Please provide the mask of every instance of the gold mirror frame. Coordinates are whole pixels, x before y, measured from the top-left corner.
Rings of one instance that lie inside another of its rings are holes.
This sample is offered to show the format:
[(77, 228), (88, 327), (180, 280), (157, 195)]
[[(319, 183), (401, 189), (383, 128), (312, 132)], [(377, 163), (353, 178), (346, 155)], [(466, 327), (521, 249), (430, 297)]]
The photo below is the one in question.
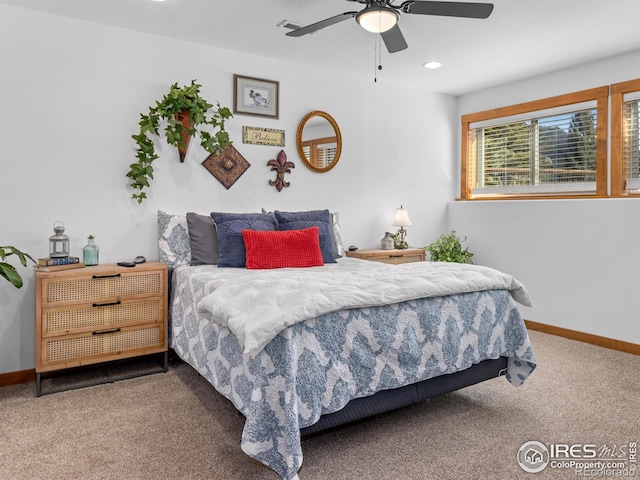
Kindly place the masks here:
[[(305, 116), (301, 121), (298, 128), (296, 136), (296, 143), (299, 156), (306, 167), (315, 172), (320, 173), (328, 172), (330, 170), (336, 165), (341, 155), (342, 141), (341, 133), (337, 123), (332, 116), (325, 112), (321, 111), (312, 111)], [(330, 164), (321, 168), (314, 165), (305, 154), (303, 142), (303, 131), (308, 121), (315, 116), (321, 117), (327, 120), (330, 124), (335, 132), (336, 144), (336, 150), (333, 158)]]

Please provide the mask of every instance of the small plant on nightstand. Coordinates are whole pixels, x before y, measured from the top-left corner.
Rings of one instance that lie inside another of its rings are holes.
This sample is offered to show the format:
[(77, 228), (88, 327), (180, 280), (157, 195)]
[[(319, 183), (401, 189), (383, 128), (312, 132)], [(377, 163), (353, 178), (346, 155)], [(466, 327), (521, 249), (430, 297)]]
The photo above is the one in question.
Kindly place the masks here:
[(432, 261), (439, 262), (450, 262), (470, 264), (474, 262), (472, 262), (473, 253), (469, 252), (467, 247), (462, 248), (462, 242), (466, 241), (466, 236), (462, 241), (454, 229), (450, 233), (441, 235), (438, 239), (429, 245), (424, 247), (429, 253)]
[(29, 255), (12, 246), (0, 246), (0, 276), (4, 278), (17, 288), (21, 288), (24, 282), (14, 266), (6, 262), (7, 257), (14, 255), (18, 256), (21, 264), (26, 267), (28, 258), (36, 264), (35, 260)]

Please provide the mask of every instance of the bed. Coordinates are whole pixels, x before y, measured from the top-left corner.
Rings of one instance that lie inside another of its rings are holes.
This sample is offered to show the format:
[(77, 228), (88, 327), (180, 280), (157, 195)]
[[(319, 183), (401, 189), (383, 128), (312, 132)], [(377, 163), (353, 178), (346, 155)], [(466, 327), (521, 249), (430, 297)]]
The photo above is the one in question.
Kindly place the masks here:
[[(515, 386), (522, 385), (535, 368), (535, 359), (517, 303), (531, 304), (525, 287), (509, 275), (481, 266), (421, 262), (396, 266), (341, 257), (333, 218), (326, 219), (333, 243), (324, 246), (336, 251), (333, 261), (304, 268), (227, 268), (222, 254), (214, 264), (197, 261), (198, 241), (184, 236), (196, 237), (197, 226), (170, 215), (159, 221), (160, 258), (171, 267), (170, 344), (179, 357), (191, 365), (246, 417), (241, 442), (242, 451), (277, 472), (284, 480), (297, 480), (303, 457), (300, 437), (393, 409), (503, 374)], [(219, 253), (224, 250), (223, 223), (216, 223)], [(181, 260), (175, 263), (175, 252), (182, 247)], [(205, 216), (198, 218), (209, 226)], [(248, 266), (250, 250), (245, 251)]]

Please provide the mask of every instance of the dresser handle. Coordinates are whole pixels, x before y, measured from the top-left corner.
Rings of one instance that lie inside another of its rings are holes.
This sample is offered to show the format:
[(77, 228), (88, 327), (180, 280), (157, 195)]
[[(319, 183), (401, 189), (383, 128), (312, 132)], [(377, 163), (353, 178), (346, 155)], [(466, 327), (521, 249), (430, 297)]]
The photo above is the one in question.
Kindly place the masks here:
[(114, 302), (98, 304), (99, 303), (94, 303), (93, 302), (92, 307), (102, 307), (107, 306), (120, 305), (121, 303), (121, 301), (119, 300), (115, 302)]
[(119, 277), (122, 275), (119, 273), (115, 274), (101, 275), (93, 275), (92, 277), (93, 279), (108, 278)]
[(394, 255), (389, 255), (389, 258), (401, 258), (405, 255), (403, 254), (398, 254)]
[(92, 332), (92, 335), (100, 335), (104, 334), (120, 332), (121, 330), (121, 328), (117, 328), (115, 329), (102, 331), (96, 332), (97, 331)]

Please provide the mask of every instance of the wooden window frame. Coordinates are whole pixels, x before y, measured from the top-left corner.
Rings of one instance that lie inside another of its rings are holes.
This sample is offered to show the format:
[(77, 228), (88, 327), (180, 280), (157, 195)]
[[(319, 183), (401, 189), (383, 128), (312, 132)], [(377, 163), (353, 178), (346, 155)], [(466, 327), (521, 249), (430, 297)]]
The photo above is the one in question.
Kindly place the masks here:
[(318, 157), (318, 150), (324, 150), (323, 145), (330, 144), (334, 144), (336, 145), (335, 149), (337, 150), (337, 144), (338, 140), (337, 136), (329, 136), (331, 137), (318, 138), (302, 142), (302, 148), (309, 147), (309, 155), (307, 155), (309, 161), (314, 167), (319, 168), (327, 168), (328, 165), (320, 164), (320, 160)]
[[(510, 106), (502, 107), (461, 116), (462, 127), (461, 150), (461, 181), (460, 200), (538, 199), (561, 198), (598, 198), (607, 196), (607, 146), (608, 108), (609, 86), (605, 86)], [(556, 194), (532, 194), (473, 195), (472, 190), (475, 179), (472, 175), (470, 165), (473, 139), (470, 138), (471, 124), (476, 122), (529, 113), (534, 113), (538, 111), (567, 105), (576, 104), (590, 101), (596, 101), (597, 122), (596, 133), (596, 191), (591, 194), (573, 194), (560, 192)]]
[(611, 110), (611, 197), (639, 197), (640, 193), (634, 193), (626, 190), (624, 147), (625, 138), (624, 131), (624, 95), (628, 93), (640, 91), (640, 79), (633, 80), (612, 84), (610, 88)]

